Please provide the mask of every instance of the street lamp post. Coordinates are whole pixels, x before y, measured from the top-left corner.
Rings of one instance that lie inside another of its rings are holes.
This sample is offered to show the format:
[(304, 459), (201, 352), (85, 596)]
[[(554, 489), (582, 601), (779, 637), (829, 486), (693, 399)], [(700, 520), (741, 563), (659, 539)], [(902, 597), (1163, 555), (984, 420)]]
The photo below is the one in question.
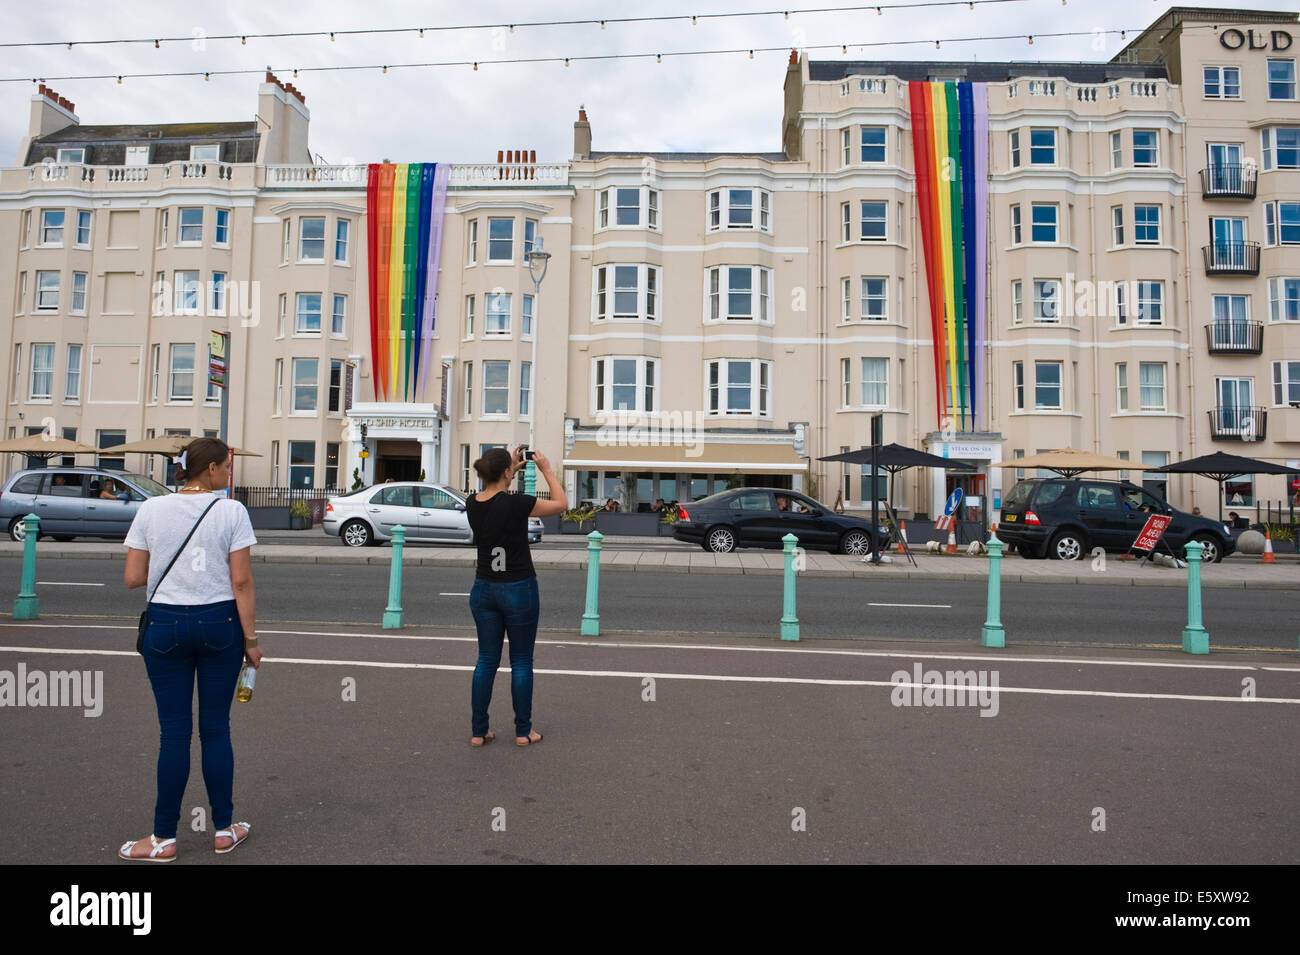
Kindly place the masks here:
[[(538, 373), (537, 364), (537, 345), (539, 336), (540, 300), (540, 287), (548, 269), (550, 254), (544, 249), (542, 235), (536, 234), (531, 248), (526, 254), (530, 276), (534, 286), (534, 298), (532, 320), (532, 354), (530, 368), (529, 399), (530, 410), (528, 448), (535, 449), (535, 424), (537, 420)], [(526, 462), (525, 492), (531, 494), (536, 492), (536, 467), (532, 459)]]

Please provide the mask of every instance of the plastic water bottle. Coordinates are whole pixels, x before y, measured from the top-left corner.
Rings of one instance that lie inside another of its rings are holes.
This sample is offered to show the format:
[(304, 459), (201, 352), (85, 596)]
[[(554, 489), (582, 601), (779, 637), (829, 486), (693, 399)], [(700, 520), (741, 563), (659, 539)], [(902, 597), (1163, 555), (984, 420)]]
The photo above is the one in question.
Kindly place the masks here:
[(248, 702), (252, 700), (257, 669), (251, 668), (246, 660), (241, 670), (236, 691), (236, 699), (240, 702)]

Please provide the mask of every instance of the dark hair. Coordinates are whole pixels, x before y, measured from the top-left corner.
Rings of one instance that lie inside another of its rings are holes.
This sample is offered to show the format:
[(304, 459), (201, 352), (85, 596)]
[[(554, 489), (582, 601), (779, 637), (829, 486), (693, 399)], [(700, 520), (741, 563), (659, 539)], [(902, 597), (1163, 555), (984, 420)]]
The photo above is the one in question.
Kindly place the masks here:
[(490, 448), (473, 464), (474, 469), (485, 485), (496, 483), (513, 463), (513, 459), (510, 453), (504, 448)]
[(186, 458), (183, 468), (178, 462), (173, 479), (180, 484), (206, 472), (210, 464), (224, 462), (230, 454), (230, 447), (218, 438), (210, 437), (200, 437), (192, 440), (181, 449)]

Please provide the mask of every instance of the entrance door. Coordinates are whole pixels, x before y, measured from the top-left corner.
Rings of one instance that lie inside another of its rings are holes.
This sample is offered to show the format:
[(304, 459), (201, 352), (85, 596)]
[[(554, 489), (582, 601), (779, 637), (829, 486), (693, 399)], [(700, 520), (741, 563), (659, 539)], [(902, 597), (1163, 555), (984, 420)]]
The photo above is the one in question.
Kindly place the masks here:
[(1207, 151), (1209, 187), (1213, 193), (1241, 191), (1242, 186), (1242, 143), (1207, 143)]
[(1253, 435), (1255, 424), (1252, 417), (1253, 395), (1253, 378), (1217, 378), (1216, 385), (1218, 430), (1222, 433), (1245, 435), (1248, 431)]
[(1246, 264), (1245, 239), (1245, 220), (1241, 218), (1216, 217), (1211, 220), (1211, 227), (1213, 247), (1213, 265), (1217, 268), (1244, 268)]

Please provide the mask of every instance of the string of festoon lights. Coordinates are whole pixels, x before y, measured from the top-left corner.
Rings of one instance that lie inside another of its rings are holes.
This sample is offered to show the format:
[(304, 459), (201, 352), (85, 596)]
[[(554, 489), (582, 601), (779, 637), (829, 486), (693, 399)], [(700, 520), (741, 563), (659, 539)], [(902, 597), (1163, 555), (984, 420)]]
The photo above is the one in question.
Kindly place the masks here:
[[(759, 54), (786, 53), (792, 50), (787, 44), (781, 46), (677, 51), (594, 54), (416, 62), (291, 67), (266, 65), (265, 70), (278, 73), (291, 71), (295, 78), (301, 73), (320, 74), (338, 72), (375, 71), (385, 74), (392, 70), (469, 67), (476, 71), (482, 66), (494, 66), (524, 64), (561, 64), (566, 67), (586, 62), (653, 59), (660, 64), (666, 58), (681, 58), (746, 54), (752, 60)], [(933, 45), (937, 51), (947, 44), (1025, 40), (1032, 46), (1035, 37), (1047, 39), (1117, 35), (1123, 41), (1129, 29), (1092, 29), (1080, 31), (1062, 31), (1033, 34), (982, 35), (933, 39), (899, 39), (853, 43), (833, 43), (800, 46), (802, 51), (820, 51), (838, 49), (845, 55), (851, 50), (898, 46)], [(125, 79), (204, 78), (262, 74), (263, 68), (169, 71), (0, 78), (0, 83), (30, 82), (37, 83), (101, 80), (116, 80), (120, 85)]]
[(208, 35), (200, 31), (182, 36), (165, 36), (80, 40), (57, 40), (0, 42), (0, 49), (59, 47), (122, 45), (151, 45), (160, 50), (163, 44), (192, 43), (199, 34), (205, 42), (238, 41), (245, 46), (249, 40), (308, 38), (328, 39), (331, 43), (342, 37), (410, 35), (422, 37), (427, 33), (437, 34), (450, 32), (506, 29), (512, 33), (519, 29), (598, 25), (603, 29), (610, 25), (645, 24), (689, 21), (693, 26), (702, 21), (753, 18), (782, 17), (787, 20), (793, 15), (876, 12), (880, 16), (887, 10), (901, 10), (967, 6), (970, 10), (987, 5), (1032, 2), (1032, 0), (919, 0), (919, 2), (871, 4), (831, 7), (813, 7), (767, 10), (643, 16), (595, 17), (488, 23), (299, 31), (254, 32)]

